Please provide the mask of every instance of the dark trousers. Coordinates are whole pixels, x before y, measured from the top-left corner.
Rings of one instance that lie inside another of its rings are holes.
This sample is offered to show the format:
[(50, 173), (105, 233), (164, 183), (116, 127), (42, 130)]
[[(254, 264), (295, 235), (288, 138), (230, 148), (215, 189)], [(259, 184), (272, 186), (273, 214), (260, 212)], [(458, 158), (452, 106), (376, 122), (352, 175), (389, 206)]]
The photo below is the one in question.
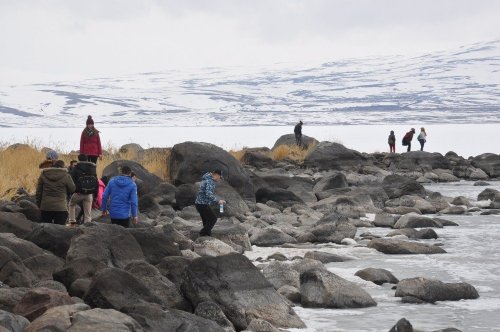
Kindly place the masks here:
[(66, 222), (68, 218), (68, 212), (66, 211), (46, 211), (42, 210), (41, 213), (41, 222), (44, 223), (51, 223), (63, 225), (67, 223)]
[(391, 153), (395, 153), (395, 143), (391, 143), (393, 144), (389, 144), (390, 150)]
[(408, 142), (407, 151), (408, 152), (412, 151), (411, 150), (411, 142)]
[(130, 224), (130, 218), (126, 218), (128, 219), (111, 219), (111, 223), (114, 224), (119, 225), (125, 228), (129, 228)]
[(302, 147), (302, 134), (295, 134), (296, 142), (296, 144), (300, 147)]
[(425, 140), (421, 139), (419, 139), (419, 141), (421, 148), (421, 150), (422, 152), (425, 144)]
[(97, 164), (98, 156), (86, 156), (88, 157), (88, 161), (93, 163), (96, 164)]
[(211, 205), (201, 204), (196, 204), (196, 208), (200, 215), (203, 223), (203, 227), (200, 232), (200, 236), (209, 236), (211, 235), (211, 231), (215, 224), (217, 220), (217, 216), (214, 213), (210, 206)]

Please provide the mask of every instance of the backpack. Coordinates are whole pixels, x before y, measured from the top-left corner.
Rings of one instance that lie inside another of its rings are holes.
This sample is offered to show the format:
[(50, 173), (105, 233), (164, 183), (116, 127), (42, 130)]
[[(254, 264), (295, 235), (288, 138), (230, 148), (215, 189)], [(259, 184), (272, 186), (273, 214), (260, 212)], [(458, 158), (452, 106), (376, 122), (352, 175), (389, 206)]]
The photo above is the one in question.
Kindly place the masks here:
[(98, 181), (96, 176), (88, 175), (84, 175), (78, 178), (77, 183), (78, 188), (80, 193), (86, 195), (95, 193), (96, 189), (97, 187), (98, 189)]
[(408, 145), (408, 141), (405, 136), (402, 140), (402, 144), (403, 146), (407, 146)]

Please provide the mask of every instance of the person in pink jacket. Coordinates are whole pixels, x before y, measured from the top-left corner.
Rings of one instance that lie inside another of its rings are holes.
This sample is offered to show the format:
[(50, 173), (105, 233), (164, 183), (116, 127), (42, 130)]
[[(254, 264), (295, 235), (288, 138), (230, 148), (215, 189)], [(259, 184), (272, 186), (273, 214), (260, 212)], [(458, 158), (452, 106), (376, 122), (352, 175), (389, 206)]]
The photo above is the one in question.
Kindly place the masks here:
[(89, 115), (86, 122), (86, 126), (81, 135), (80, 146), (80, 154), (87, 155), (89, 162), (97, 163), (97, 159), (102, 157), (102, 150), (99, 132), (94, 126), (94, 121), (90, 115)]
[(94, 208), (99, 209), (101, 208), (102, 204), (102, 197), (108, 182), (108, 177), (106, 176), (102, 176), (101, 179), (98, 180), (99, 185), (97, 198), (95, 202)]

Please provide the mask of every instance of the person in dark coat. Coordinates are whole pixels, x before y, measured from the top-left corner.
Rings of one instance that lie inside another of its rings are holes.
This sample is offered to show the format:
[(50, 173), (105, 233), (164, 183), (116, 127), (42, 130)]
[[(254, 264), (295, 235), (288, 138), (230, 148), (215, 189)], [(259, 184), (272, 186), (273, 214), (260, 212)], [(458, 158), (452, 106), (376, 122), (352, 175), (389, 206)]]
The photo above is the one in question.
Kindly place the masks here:
[(54, 167), (54, 163), (58, 160), (58, 156), (57, 152), (53, 150), (49, 150), (46, 155), (46, 160), (39, 164), (39, 168), (41, 169), (50, 168)]
[(296, 124), (294, 128), (294, 132), (296, 140), (296, 142), (297, 146), (302, 147), (302, 127), (303, 123), (302, 121), (298, 121), (300, 122)]
[(96, 164), (98, 158), (102, 158), (102, 150), (99, 132), (94, 126), (94, 121), (90, 115), (89, 115), (86, 122), (86, 128), (82, 132), (80, 142), (80, 154), (87, 155), (89, 161)]
[(130, 215), (134, 219), (134, 224), (138, 224), (138, 203), (137, 186), (131, 177), (132, 170), (127, 166), (123, 166), (121, 170), (121, 175), (113, 177), (108, 183), (102, 197), (101, 208), (103, 215), (109, 214), (112, 224), (117, 224), (127, 228), (130, 226)]
[(84, 222), (90, 222), (91, 220), (92, 202), (97, 199), (97, 197), (99, 186), (96, 171), (96, 165), (88, 161), (87, 155), (80, 154), (78, 157), (78, 162), (71, 172), (71, 176), (76, 186), (75, 192), (71, 197), (69, 204), (69, 225), (76, 225), (76, 220), (75, 215), (76, 205), (82, 204), (83, 210)]
[(75, 185), (70, 175), (65, 167), (63, 161), (60, 160), (55, 162), (53, 167), (43, 169), (37, 183), (36, 196), (36, 203), (41, 212), (41, 221), (44, 223), (53, 223), (63, 225), (65, 224), (68, 217), (67, 195), (75, 191)]
[(415, 129), (413, 128), (411, 128), (411, 130), (405, 134), (404, 138), (403, 136), (402, 144), (403, 146), (407, 146), (407, 152), (410, 152), (411, 150), (411, 142), (415, 133)]
[(203, 225), (203, 227), (200, 232), (200, 236), (211, 236), (211, 231), (217, 221), (217, 217), (210, 206), (218, 203), (219, 204), (225, 204), (225, 201), (216, 197), (214, 192), (216, 183), (220, 181), (222, 177), (222, 171), (217, 170), (204, 174), (201, 181), (200, 186), (195, 202), (195, 206), (201, 217)]
[(390, 149), (390, 153), (395, 153), (396, 138), (394, 132), (395, 131), (390, 131), (390, 134), (388, 138), (388, 142)]

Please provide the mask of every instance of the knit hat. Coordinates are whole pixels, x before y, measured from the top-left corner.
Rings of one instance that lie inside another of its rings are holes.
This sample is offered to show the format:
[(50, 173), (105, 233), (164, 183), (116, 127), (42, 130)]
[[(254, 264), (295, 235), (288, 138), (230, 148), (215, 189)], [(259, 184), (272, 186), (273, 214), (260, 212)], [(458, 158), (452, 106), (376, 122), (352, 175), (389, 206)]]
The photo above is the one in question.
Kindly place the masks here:
[(51, 160), (57, 160), (58, 158), (58, 153), (56, 151), (52, 150), (51, 150), (47, 152), (46, 159)]
[(88, 117), (86, 121), (86, 125), (92, 124), (93, 126), (94, 124), (94, 120), (93, 120), (91, 115), (88, 115)]

